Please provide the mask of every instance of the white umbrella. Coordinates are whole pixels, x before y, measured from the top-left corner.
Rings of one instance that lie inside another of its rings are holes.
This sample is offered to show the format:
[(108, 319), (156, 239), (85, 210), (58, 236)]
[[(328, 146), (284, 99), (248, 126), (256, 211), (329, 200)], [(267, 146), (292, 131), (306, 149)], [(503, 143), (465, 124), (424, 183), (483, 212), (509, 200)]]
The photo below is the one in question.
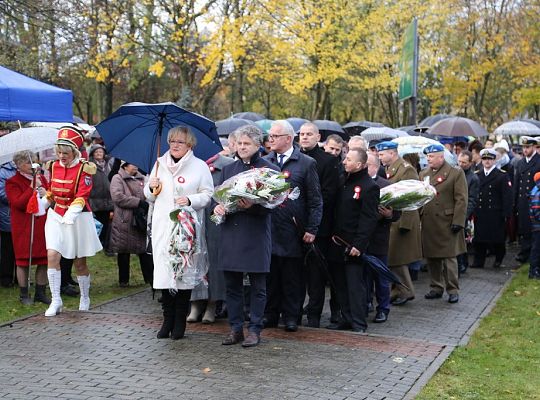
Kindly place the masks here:
[(494, 133), (497, 135), (522, 135), (531, 136), (540, 135), (540, 128), (531, 123), (523, 121), (510, 121), (505, 123), (504, 123), (495, 129)]
[(80, 123), (74, 124), (70, 122), (31, 122), (27, 125), (29, 126), (38, 127), (50, 127), (58, 129), (65, 126), (72, 126), (84, 131), (86, 131), (90, 134), (94, 132), (95, 131), (95, 127), (86, 123)]
[(0, 165), (13, 160), (13, 156), (16, 152), (24, 150), (29, 150), (33, 152), (37, 152), (48, 149), (53, 148), (57, 139), (58, 129), (47, 127), (33, 127), (29, 128), (22, 128), (12, 132), (0, 138), (0, 147), (1, 151), (0, 160)]
[(405, 137), (410, 136), (404, 131), (387, 127), (371, 127), (362, 131), (360, 135), (367, 141), (386, 139), (391, 139), (401, 137)]
[[(423, 169), (427, 166), (427, 160), (425, 155), (423, 151), (426, 146), (433, 144), (442, 144), (434, 139), (418, 136), (410, 136), (408, 137), (403, 137), (394, 139), (391, 141), (398, 143), (398, 153), (401, 157), (405, 154), (416, 153), (420, 156), (420, 164)], [(455, 156), (451, 152), (445, 148), (444, 153), (445, 159), (450, 165), (455, 166), (457, 165), (457, 161)]]

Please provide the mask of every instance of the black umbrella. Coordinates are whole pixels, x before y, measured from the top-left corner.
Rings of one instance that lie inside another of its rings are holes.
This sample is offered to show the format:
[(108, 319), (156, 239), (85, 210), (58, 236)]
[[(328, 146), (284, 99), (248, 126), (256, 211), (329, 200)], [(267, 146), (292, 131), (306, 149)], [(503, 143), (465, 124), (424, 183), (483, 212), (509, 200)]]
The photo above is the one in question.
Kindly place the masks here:
[[(409, 290), (410, 290), (407, 286), (403, 284), (395, 274), (379, 259), (377, 257), (365, 254), (361, 254), (360, 259), (366, 263), (370, 268), (374, 272), (381, 278), (393, 283), (400, 285)], [(334, 243), (340, 246), (345, 247), (345, 253), (349, 254), (348, 253), (353, 246), (349, 243), (340, 237), (336, 235), (331, 237)]]
[(348, 142), (349, 136), (343, 129), (340, 124), (334, 121), (328, 120), (316, 120), (312, 122), (318, 127), (321, 137), (321, 141), (325, 141), (328, 136), (332, 134), (337, 134)]
[(255, 112), (242, 112), (234, 114), (233, 114), (232, 118), (250, 120), (255, 122), (257, 121), (266, 119), (267, 118), (263, 115)]
[(256, 125), (252, 120), (237, 118), (230, 118), (217, 121), (215, 123), (217, 131), (219, 137), (225, 137), (237, 129), (243, 126), (247, 125), (251, 125), (256, 126)]
[(419, 123), (418, 126), (423, 127), (430, 127), (436, 123), (444, 119), (453, 117), (452, 115), (444, 114), (436, 114), (426, 118)]
[[(307, 250), (304, 257), (304, 264), (308, 266), (308, 260), (311, 260), (311, 263), (315, 265), (323, 274), (327, 278), (330, 285), (332, 289), (336, 289), (335, 285), (329, 272), (327, 260), (318, 246), (313, 242), (306, 245)], [(303, 238), (305, 230), (302, 224), (296, 217), (292, 217), (294, 223), (297, 229), (297, 231), (300, 237)]]
[(347, 134), (351, 135), (349, 136), (359, 135), (365, 130), (371, 127), (384, 127), (384, 125), (380, 123), (376, 122), (364, 121), (353, 121), (343, 125), (343, 128)]

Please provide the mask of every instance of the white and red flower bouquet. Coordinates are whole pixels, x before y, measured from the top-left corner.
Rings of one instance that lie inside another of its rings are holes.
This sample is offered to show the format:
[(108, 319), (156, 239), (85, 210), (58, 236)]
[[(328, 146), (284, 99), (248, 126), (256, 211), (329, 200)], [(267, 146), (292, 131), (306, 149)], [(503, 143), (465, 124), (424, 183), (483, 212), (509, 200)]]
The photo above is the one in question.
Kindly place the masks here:
[[(269, 209), (273, 209), (281, 204), (287, 199), (295, 200), (299, 195), (299, 189), (295, 188), (291, 191), (290, 185), (286, 180), (287, 174), (264, 167), (245, 171), (230, 178), (214, 189), (213, 199), (224, 206), (227, 214), (235, 213), (239, 210), (237, 203), (240, 199), (245, 199)], [(210, 219), (218, 225), (224, 222), (226, 216), (220, 216), (213, 214)]]

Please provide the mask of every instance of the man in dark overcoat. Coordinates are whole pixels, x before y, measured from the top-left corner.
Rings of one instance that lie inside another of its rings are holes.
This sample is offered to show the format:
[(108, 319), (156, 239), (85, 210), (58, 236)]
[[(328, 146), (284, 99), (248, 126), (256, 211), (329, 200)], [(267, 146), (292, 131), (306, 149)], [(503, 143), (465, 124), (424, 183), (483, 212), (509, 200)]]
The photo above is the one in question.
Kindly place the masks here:
[[(377, 226), (371, 237), (367, 250), (367, 254), (375, 256), (387, 266), (390, 231), (391, 224), (400, 218), (401, 212), (379, 205), (378, 209), (379, 213)], [(373, 320), (376, 323), (383, 323), (387, 321), (390, 310), (390, 282), (369, 270), (367, 270), (367, 278), (368, 304), (372, 298), (371, 291), (373, 286), (375, 286), (375, 294), (377, 301), (376, 314)], [(367, 166), (369, 174), (380, 189), (390, 185), (390, 182), (377, 174), (381, 165), (377, 153), (369, 152), (368, 157)]]
[(420, 172), (420, 180), (429, 179), (429, 183), (438, 191), (436, 197), (424, 206), (421, 213), (423, 254), (427, 262), (430, 278), (430, 292), (425, 295), (425, 299), (432, 299), (441, 298), (445, 289), (449, 295), (448, 301), (453, 304), (459, 301), (458, 269), (456, 256), (466, 251), (464, 232), (465, 219), (467, 210), (467, 200), (468, 192), (464, 173), (461, 168), (449, 165), (444, 158), (444, 147), (439, 144), (433, 144), (424, 149), (428, 162), (428, 166)]
[[(401, 286), (393, 285), (391, 296), (393, 305), (403, 305), (415, 298), (414, 287), (410, 275), (408, 265), (422, 259), (422, 250), (419, 212), (416, 210), (403, 212), (400, 219), (392, 224), (390, 232), (390, 240), (388, 258), (388, 265), (392, 271), (409, 290)], [(385, 167), (387, 180), (391, 183), (396, 183), (403, 180), (411, 179), (418, 180), (418, 174), (415, 168), (400, 157), (397, 150), (397, 143), (389, 141), (385, 141), (376, 145), (376, 149), (381, 162)]]
[[(323, 204), (323, 211), (322, 218), (315, 241), (316, 244), (326, 258), (331, 238), (333, 213), (337, 193), (339, 186), (339, 162), (338, 158), (326, 153), (318, 144), (321, 138), (318, 127), (309, 121), (301, 126), (299, 134), (299, 142), (302, 153), (312, 157), (315, 161), (321, 189)], [(308, 257), (306, 270), (307, 286), (307, 290), (309, 297), (309, 301), (307, 307), (307, 312), (308, 326), (318, 328), (320, 325), (320, 319), (324, 304), (325, 296), (325, 288), (327, 279), (326, 272), (319, 267), (314, 263), (310, 263)]]
[(480, 188), (478, 201), (475, 211), (476, 220), (475, 225), (475, 236), (473, 241), (475, 253), (473, 267), (483, 269), (488, 248), (492, 250), (495, 256), (494, 268), (500, 268), (506, 251), (505, 245), (506, 233), (506, 221), (512, 214), (512, 192), (511, 183), (507, 174), (496, 167), (496, 160), (497, 154), (495, 150), (489, 149), (483, 149), (480, 154), (482, 160), (483, 168), (477, 172), (480, 184)]
[(533, 179), (535, 174), (540, 171), (540, 155), (537, 154), (535, 147), (538, 144), (536, 138), (525, 136), (521, 136), (520, 141), (523, 152), (523, 157), (518, 162), (515, 168), (514, 175), (514, 201), (515, 213), (517, 216), (517, 220), (520, 250), (515, 259), (520, 263), (524, 263), (528, 261), (531, 247), (531, 226), (529, 218), (529, 207), (528, 202), (530, 192), (535, 185)]
[[(288, 200), (275, 210), (272, 215), (272, 255), (270, 271), (267, 283), (267, 301), (264, 323), (265, 327), (277, 326), (281, 314), (287, 332), (295, 332), (298, 328), (297, 322), (301, 312), (305, 293), (305, 280), (303, 274), (303, 243), (314, 243), (322, 217), (323, 205), (320, 185), (316, 167), (316, 160), (302, 153), (293, 143), (295, 133), (293, 128), (286, 120), (278, 120), (273, 123), (269, 133), (269, 137), (272, 151), (264, 158), (280, 168), (293, 189), (298, 187), (300, 194), (296, 200)], [(296, 219), (305, 232), (301, 233), (293, 220)]]
[(340, 247), (335, 243), (331, 244), (330, 252), (331, 267), (343, 318), (339, 323), (329, 325), (327, 329), (344, 330), (351, 329), (357, 332), (364, 332), (367, 328), (367, 297), (365, 279), (366, 267), (360, 256), (367, 252), (371, 238), (377, 226), (379, 215), (378, 209), (380, 188), (369, 175), (367, 167), (367, 154), (365, 150), (359, 149), (349, 151), (343, 163), (348, 174), (345, 182), (339, 192), (335, 210), (334, 233), (347, 247)]

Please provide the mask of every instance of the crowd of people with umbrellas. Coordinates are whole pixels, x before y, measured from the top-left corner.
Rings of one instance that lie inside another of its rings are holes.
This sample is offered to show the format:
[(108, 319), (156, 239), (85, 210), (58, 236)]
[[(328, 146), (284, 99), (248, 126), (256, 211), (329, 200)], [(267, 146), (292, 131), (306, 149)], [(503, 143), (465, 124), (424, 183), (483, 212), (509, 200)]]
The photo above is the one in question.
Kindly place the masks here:
[[(374, 323), (386, 323), (392, 306), (404, 306), (415, 299), (414, 282), (425, 264), (429, 272), (430, 290), (424, 297), (431, 300), (441, 299), (446, 291), (449, 303), (459, 302), (459, 280), (469, 266), (467, 243), (475, 250), (471, 267), (483, 268), (488, 253), (495, 255), (494, 269), (502, 266), (507, 241), (520, 240), (519, 263), (531, 260), (530, 278), (540, 278), (540, 240), (535, 233), (539, 224), (530, 208), (531, 193), (540, 179), (539, 122), (532, 120), (516, 120), (500, 125), (491, 136), (480, 124), (466, 118), (441, 115), (424, 120), (416, 127), (390, 128), (378, 123), (362, 121), (341, 125), (333, 121), (292, 118), (273, 121), (250, 111), (216, 122), (169, 103), (154, 104), (130, 103), (119, 108), (90, 135), (90, 127), (75, 123), (23, 128), (0, 138), (1, 284), (12, 285), (14, 265), (22, 303), (31, 304), (29, 266), (37, 264), (35, 300), (49, 305), (45, 316), (55, 316), (63, 310), (62, 295), (80, 295), (80, 311), (90, 309), (90, 273), (85, 260), (102, 249), (118, 258), (119, 286), (129, 286), (130, 253), (138, 255), (145, 281), (160, 291), (164, 322), (156, 337), (182, 339), (188, 322), (213, 323), (216, 317), (227, 315), (231, 329), (223, 345), (258, 346), (262, 329), (281, 326), (288, 332), (296, 332), (299, 326), (366, 332), (370, 312)], [(213, 192), (226, 181), (254, 169), (277, 175), (297, 193), (273, 208), (246, 197), (236, 201), (234, 213)], [(424, 179), (438, 191), (435, 198), (418, 210), (396, 210), (380, 205), (380, 189), (399, 181)], [(330, 290), (330, 322), (321, 321), (328, 286)], [(77, 283), (71, 277), (71, 264), (76, 268)], [(48, 281), (52, 298), (45, 293)], [(517, 146), (508, 144), (517, 137)]]

